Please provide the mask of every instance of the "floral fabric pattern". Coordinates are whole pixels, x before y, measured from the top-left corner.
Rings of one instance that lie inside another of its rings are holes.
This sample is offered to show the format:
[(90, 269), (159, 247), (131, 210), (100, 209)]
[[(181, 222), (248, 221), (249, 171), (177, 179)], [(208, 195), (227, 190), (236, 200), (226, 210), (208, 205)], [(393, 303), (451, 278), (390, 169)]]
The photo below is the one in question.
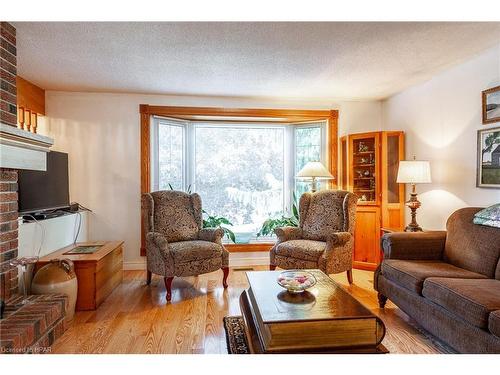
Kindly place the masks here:
[(170, 252), (172, 255), (175, 264), (179, 264), (184, 263), (216, 257), (222, 257), (222, 247), (214, 242), (211, 242), (199, 240), (193, 241), (185, 241), (170, 243), (168, 247)]
[(317, 262), (325, 250), (326, 248), (326, 243), (321, 241), (305, 240), (290, 240), (279, 244), (276, 248), (276, 254), (281, 256)]
[(272, 249), (270, 254), (271, 264), (286, 269), (318, 268), (328, 274), (343, 272), (352, 269), (352, 256), (354, 241), (355, 215), (357, 200), (355, 195), (346, 191), (335, 191), (328, 190), (319, 192), (303, 194), (300, 200), (299, 213), (299, 227), (294, 230), (282, 228), (275, 231), (279, 239)]
[(325, 241), (329, 234), (344, 230), (344, 221), (343, 204), (344, 196), (333, 191), (326, 190), (314, 194), (310, 193), (306, 193), (302, 196), (308, 198), (309, 202), (307, 211), (303, 220), (302, 229), (304, 238), (312, 240)]
[(202, 210), (201, 199), (198, 194), (188, 194), (178, 191), (160, 191), (142, 195), (141, 204), (143, 219), (143, 225), (146, 230), (146, 244), (147, 270), (164, 277), (185, 276), (191, 276), (214, 271), (223, 267), (228, 267), (229, 259), (229, 254), (222, 244), (223, 231), (219, 228), (202, 229)]
[[(154, 202), (153, 219), (155, 231), (164, 234), (169, 242), (185, 241), (197, 239), (198, 233), (201, 228), (201, 222), (197, 216), (198, 212), (193, 203), (200, 200), (198, 194), (190, 195), (184, 192), (172, 191), (158, 191), (150, 194)], [(201, 213), (201, 209), (198, 211)]]

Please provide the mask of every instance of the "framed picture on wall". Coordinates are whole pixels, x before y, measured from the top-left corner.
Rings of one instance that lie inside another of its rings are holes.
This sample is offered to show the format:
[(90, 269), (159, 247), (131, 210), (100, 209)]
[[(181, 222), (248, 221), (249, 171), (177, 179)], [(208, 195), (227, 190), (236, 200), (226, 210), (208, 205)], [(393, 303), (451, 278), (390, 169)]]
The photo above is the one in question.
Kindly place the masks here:
[(483, 124), (487, 124), (500, 121), (500, 86), (492, 88), (482, 92), (482, 114)]
[(477, 158), (478, 162), (477, 169), (477, 186), (487, 188), (500, 188), (500, 127), (495, 128), (478, 130), (478, 154)]

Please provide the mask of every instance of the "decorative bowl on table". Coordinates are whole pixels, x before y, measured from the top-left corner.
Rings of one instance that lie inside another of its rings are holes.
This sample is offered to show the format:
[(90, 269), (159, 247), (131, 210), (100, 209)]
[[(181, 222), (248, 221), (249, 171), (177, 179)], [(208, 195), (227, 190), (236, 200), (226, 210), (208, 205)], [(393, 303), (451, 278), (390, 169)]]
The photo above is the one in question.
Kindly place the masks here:
[(313, 286), (316, 284), (316, 280), (313, 274), (305, 271), (295, 270), (285, 271), (279, 274), (277, 281), (280, 286), (284, 288), (291, 293), (300, 293)]

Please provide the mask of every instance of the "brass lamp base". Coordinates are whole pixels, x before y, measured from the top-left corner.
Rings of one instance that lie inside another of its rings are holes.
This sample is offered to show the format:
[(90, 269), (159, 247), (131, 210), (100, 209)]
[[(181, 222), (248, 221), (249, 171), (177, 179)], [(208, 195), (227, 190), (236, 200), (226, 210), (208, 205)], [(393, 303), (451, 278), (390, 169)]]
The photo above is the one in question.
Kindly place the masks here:
[(411, 222), (408, 224), (404, 230), (406, 232), (420, 232), (424, 230), (419, 226), (419, 225), (416, 220), (416, 213), (417, 209), (421, 206), (421, 202), (417, 200), (417, 195), (416, 191), (415, 186), (416, 185), (412, 184), (412, 191), (410, 194), (410, 199), (404, 204), (411, 209)]

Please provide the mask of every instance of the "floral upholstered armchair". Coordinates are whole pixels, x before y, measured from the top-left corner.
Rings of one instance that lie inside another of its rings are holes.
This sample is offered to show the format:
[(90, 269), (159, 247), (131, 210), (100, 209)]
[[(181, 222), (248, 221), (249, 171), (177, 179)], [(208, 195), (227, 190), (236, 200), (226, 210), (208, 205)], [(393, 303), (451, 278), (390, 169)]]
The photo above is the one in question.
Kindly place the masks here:
[(193, 276), (215, 271), (219, 269), (223, 269), (223, 287), (227, 288), (229, 254), (222, 244), (221, 240), (224, 234), (223, 230), (219, 228), (202, 229), (202, 208), (200, 196), (196, 193), (192, 194), (172, 190), (170, 191), (160, 191), (143, 194), (141, 203), (143, 222), (146, 234), (147, 278), (147, 284), (150, 285), (152, 273), (163, 276), (167, 291), (166, 300), (171, 301), (171, 285), (175, 276)]
[(345, 191), (324, 190), (316, 193), (305, 193), (301, 196), (299, 204), (299, 227), (284, 227), (275, 229), (278, 240), (271, 250), (270, 258), (271, 262), (270, 269), (274, 270), (277, 266), (286, 269), (319, 269), (327, 274), (338, 273), (347, 271), (348, 282), (352, 284), (352, 259), (354, 240), (355, 216), (357, 197), (352, 193)]

